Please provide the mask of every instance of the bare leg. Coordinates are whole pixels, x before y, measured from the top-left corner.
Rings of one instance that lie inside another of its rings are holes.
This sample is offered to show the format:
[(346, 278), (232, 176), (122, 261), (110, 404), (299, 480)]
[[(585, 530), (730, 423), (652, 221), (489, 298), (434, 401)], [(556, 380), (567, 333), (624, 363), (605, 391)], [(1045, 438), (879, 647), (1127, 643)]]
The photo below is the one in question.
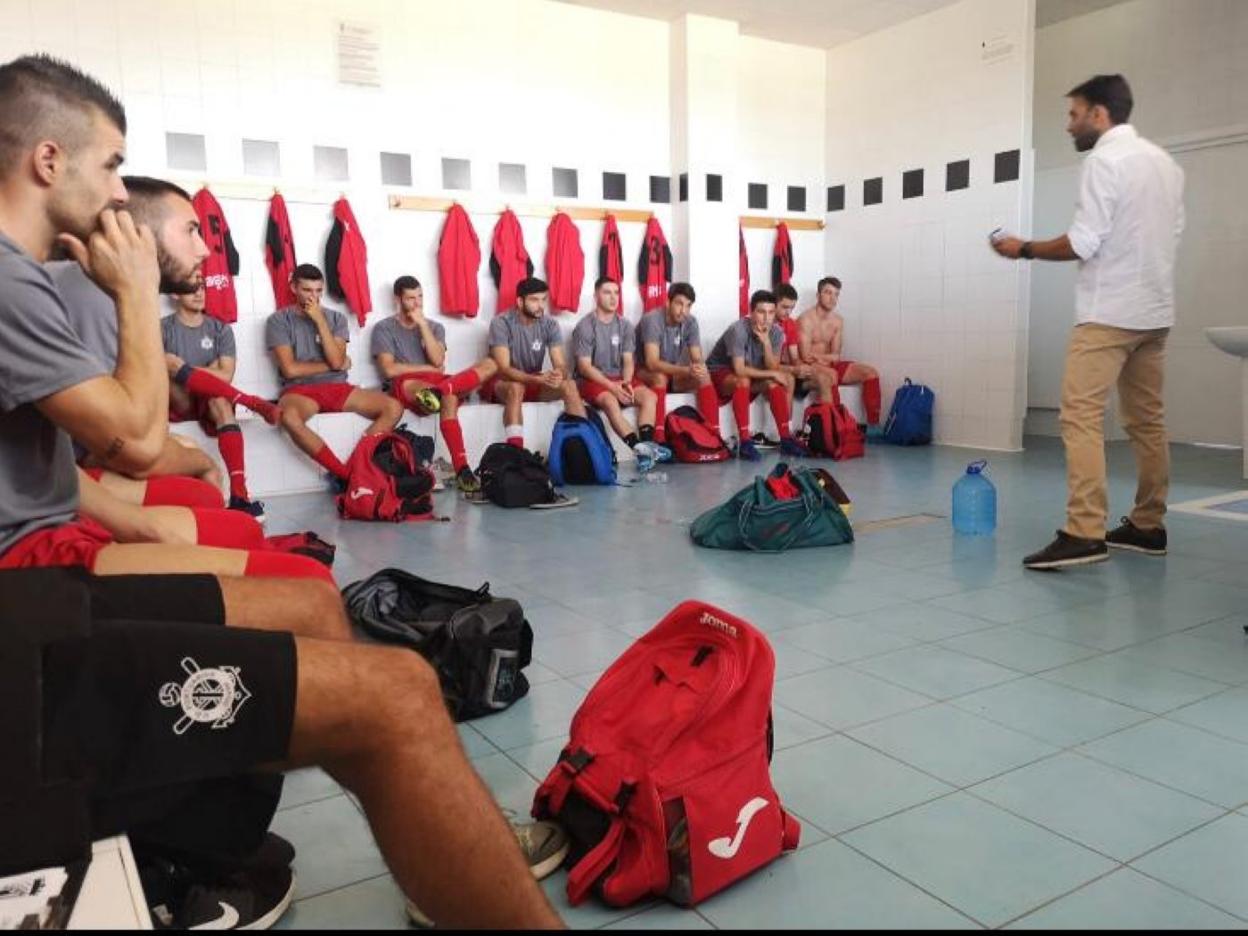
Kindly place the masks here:
[(297, 447), (310, 457), (314, 457), (327, 444), (321, 437), (307, 426), (307, 421), (320, 412), (320, 407), (313, 399), (296, 394), (287, 394), (280, 399), (281, 410), (280, 423)]
[(655, 426), (656, 417), (657, 395), (647, 387), (635, 387), (634, 392), (634, 398), (637, 409), (637, 423), (639, 427), (647, 425), (653, 427)]
[(607, 420), (615, 432), (622, 440), (634, 431), (623, 416), (621, 404), (610, 392), (603, 392), (593, 400), (593, 404), (606, 415)]
[(133, 479), (105, 469), (98, 479), (99, 483), (111, 494), (126, 503), (136, 505), (143, 505), (145, 500), (147, 488), (147, 481)]
[(365, 390), (355, 389), (347, 398), (344, 409), (374, 420), (365, 433), (371, 435), (389, 432), (394, 428), (402, 417), (404, 408), (402, 404), (392, 396), (375, 390)]
[(350, 640), (354, 638), (338, 590), (327, 582), (302, 579), (218, 577), (227, 626), (272, 631), (288, 631), (300, 636), (328, 640)]
[(560, 394), (564, 404), (565, 411), (574, 416), (586, 417), (586, 412), (584, 403), (574, 381), (569, 379), (564, 381)]
[(495, 383), (495, 398), (504, 405), (504, 426), (518, 426), (523, 424), (522, 409), (525, 392), (525, 385), (512, 381), (500, 380)]

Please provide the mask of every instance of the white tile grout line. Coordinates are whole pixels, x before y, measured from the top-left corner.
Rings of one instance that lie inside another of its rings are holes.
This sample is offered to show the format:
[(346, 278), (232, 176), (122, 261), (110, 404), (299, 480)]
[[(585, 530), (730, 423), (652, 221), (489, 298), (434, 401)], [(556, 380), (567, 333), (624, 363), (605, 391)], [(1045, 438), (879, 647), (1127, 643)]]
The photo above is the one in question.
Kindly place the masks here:
[(1170, 511), (1243, 523), (1248, 523), (1248, 512), (1221, 510), (1216, 509), (1221, 505), (1239, 502), (1248, 502), (1248, 490), (1221, 494), (1180, 503), (1168, 506)]

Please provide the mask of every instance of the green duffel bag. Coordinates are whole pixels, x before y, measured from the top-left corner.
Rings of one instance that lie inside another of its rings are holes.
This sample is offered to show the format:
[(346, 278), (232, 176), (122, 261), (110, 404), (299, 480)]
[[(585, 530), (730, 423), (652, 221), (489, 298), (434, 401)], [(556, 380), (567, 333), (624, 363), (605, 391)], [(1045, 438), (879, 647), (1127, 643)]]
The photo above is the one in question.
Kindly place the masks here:
[[(805, 468), (790, 469), (781, 462), (768, 477), (760, 476), (725, 503), (704, 513), (693, 522), (690, 531), (694, 543), (708, 548), (779, 552), (794, 548), (839, 545), (852, 542), (855, 537), (848, 519), (833, 498), (818, 482), (813, 472)], [(767, 483), (771, 479), (791, 496), (779, 497)]]

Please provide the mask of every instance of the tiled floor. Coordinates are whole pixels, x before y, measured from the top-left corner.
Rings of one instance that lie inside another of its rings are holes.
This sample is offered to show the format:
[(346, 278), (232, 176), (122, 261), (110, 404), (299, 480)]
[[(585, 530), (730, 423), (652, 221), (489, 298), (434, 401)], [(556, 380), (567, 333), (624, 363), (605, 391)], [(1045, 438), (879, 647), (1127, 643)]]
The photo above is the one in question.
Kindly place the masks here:
[[(440, 502), (454, 522), (400, 527), (339, 523), (326, 497), (292, 497), (269, 501), (272, 532), (314, 528), (340, 545), (337, 576), (345, 584), (386, 565), (400, 565), (432, 578), (473, 585), (489, 579), (495, 593), (520, 598), (536, 631), (531, 695), (505, 712), (460, 728), (468, 753), (503, 807), (524, 814), (537, 783), (555, 761), (572, 714), (600, 671), (679, 599), (694, 596), (720, 605), (765, 629), (777, 653), (775, 781), (781, 796), (804, 823), (803, 848), (690, 912), (656, 902), (620, 911), (592, 903), (568, 908), (561, 871), (545, 889), (573, 926), (654, 928), (905, 927), (1248, 927), (1248, 585), (1248, 525), (1173, 513), (1167, 560), (1115, 554), (1110, 563), (1062, 574), (1023, 573), (1020, 556), (1046, 543), (1061, 520), (1065, 481), (1060, 446), (1038, 437), (1019, 455), (988, 454), (999, 497), (1000, 523), (993, 538), (955, 538), (947, 522), (871, 533), (849, 547), (766, 556), (699, 550), (688, 542), (687, 523), (753, 476), (744, 464), (673, 468), (668, 485), (579, 489), (580, 508), (543, 514)], [(291, 776), (275, 827), (297, 846), (298, 900), (283, 926), (403, 928), (402, 902), (355, 802), (319, 771)], [(833, 466), (863, 520), (948, 508), (950, 487), (976, 453), (960, 450), (871, 448), (864, 460)], [(1175, 447), (1173, 500), (1187, 500), (1240, 489), (1239, 454)], [(1129, 450), (1112, 446), (1114, 519), (1129, 505), (1133, 484)]]

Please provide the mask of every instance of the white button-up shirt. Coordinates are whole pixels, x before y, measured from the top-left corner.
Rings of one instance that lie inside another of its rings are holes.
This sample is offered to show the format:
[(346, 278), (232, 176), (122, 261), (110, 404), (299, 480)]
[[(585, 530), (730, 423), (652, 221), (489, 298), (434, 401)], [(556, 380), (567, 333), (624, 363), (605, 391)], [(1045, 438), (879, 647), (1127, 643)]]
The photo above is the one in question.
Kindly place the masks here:
[(1147, 330), (1174, 325), (1174, 272), (1176, 251), (1184, 224), (1183, 195), (1184, 173), (1167, 151), (1140, 137), (1132, 125), (1119, 124), (1103, 134), (1084, 160), (1075, 215), (1067, 235), (1073, 250), (1080, 258), (1076, 290), (1076, 322), (1096, 323), (1132, 330)]

